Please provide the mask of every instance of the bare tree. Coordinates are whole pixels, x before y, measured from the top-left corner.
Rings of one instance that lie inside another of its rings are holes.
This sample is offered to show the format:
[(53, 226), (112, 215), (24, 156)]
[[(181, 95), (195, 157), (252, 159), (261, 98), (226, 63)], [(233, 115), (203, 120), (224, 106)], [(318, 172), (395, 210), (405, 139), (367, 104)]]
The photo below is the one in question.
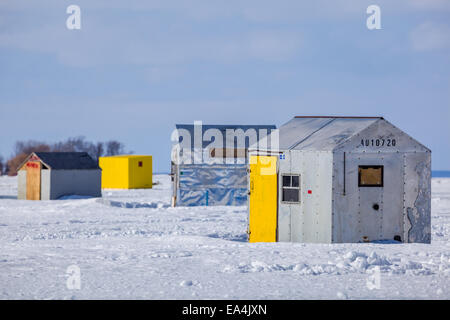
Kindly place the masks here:
[(117, 155), (125, 153), (124, 152), (124, 146), (122, 143), (115, 140), (111, 140), (111, 141), (106, 142), (106, 155), (109, 156)]
[(82, 135), (77, 137), (71, 137), (64, 141), (60, 141), (48, 146), (45, 142), (31, 140), (27, 141), (17, 141), (14, 150), (14, 154), (4, 165), (2, 157), (0, 160), (0, 175), (4, 172), (12, 176), (17, 174), (17, 168), (26, 158), (30, 153), (35, 152), (87, 152), (90, 156), (96, 160), (103, 155), (109, 156), (114, 155), (123, 154), (125, 149), (124, 144), (118, 141), (114, 140), (106, 142), (99, 142), (95, 143), (88, 141)]
[(47, 152), (51, 150), (50, 146), (43, 142), (31, 140), (29, 141), (20, 141), (16, 142), (15, 149), (15, 154), (8, 160), (7, 165), (8, 169), (7, 173), (9, 176), (13, 176), (17, 175), (17, 171), (18, 167), (27, 157), (30, 153), (35, 152)]
[(78, 136), (80, 137), (69, 138), (65, 141), (55, 143), (52, 147), (52, 151), (57, 152), (87, 152), (92, 158), (97, 159), (103, 155), (104, 151), (104, 143), (102, 142), (95, 143), (84, 140), (86, 139), (82, 136)]
[(104, 143), (102, 142), (97, 142), (97, 144), (95, 146), (95, 155), (97, 159), (100, 157), (104, 155), (105, 150)]
[(75, 137), (69, 138), (65, 141), (58, 142), (52, 145), (52, 151), (57, 152), (85, 152), (88, 147), (89, 142), (84, 141), (85, 138), (82, 136), (78, 136), (80, 137)]
[(4, 160), (3, 156), (0, 155), (0, 176), (3, 175), (4, 171)]
[(48, 152), (52, 149), (51, 148), (47, 143), (40, 141), (31, 140), (27, 141), (17, 141), (14, 148), (16, 156), (22, 153), (29, 154), (33, 152)]

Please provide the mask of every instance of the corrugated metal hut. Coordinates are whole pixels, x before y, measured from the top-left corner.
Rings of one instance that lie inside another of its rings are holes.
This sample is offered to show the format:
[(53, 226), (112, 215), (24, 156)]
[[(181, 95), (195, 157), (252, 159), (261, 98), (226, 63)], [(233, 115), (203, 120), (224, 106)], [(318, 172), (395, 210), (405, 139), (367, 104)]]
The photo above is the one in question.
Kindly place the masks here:
[(279, 150), (253, 149), (249, 151), (250, 163), (249, 242), (281, 241), (331, 243), (366, 242), (387, 240), (391, 241), (431, 243), (431, 151), (408, 135), (381, 117), (296, 117), (279, 128)]
[(29, 155), (23, 163), (19, 166), (18, 173), (18, 199), (37, 200), (52, 200), (57, 199), (63, 196), (74, 195), (84, 196), (101, 197), (101, 170), (95, 161), (85, 152), (36, 152)]
[(276, 127), (272, 125), (204, 125), (196, 121), (193, 125), (177, 124), (172, 137), (173, 142), (171, 171), (173, 191), (172, 205), (191, 206), (236, 205), (245, 205), (247, 201), (247, 173), (248, 155), (247, 150), (249, 146), (271, 133)]
[(144, 155), (116, 155), (118, 156), (100, 157), (99, 160), (99, 164), (102, 170), (102, 189), (137, 189), (152, 188), (152, 156)]

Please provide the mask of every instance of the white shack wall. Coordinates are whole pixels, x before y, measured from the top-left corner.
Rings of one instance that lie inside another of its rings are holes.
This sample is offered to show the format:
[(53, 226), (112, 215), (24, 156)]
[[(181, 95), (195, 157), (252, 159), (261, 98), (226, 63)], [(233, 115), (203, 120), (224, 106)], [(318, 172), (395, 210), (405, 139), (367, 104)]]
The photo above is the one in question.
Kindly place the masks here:
[(41, 200), (51, 200), (50, 194), (51, 178), (51, 170), (47, 169), (42, 169), (41, 172)]
[[(284, 153), (285, 158), (279, 160), (279, 175), (278, 240), (283, 241), (302, 242), (331, 243), (332, 181), (332, 153), (327, 151), (309, 151), (291, 150)], [(286, 203), (282, 201), (282, 176), (285, 174), (300, 174), (300, 203)]]
[(19, 200), (26, 200), (27, 181), (27, 171), (25, 170), (19, 170), (18, 173), (18, 197)]

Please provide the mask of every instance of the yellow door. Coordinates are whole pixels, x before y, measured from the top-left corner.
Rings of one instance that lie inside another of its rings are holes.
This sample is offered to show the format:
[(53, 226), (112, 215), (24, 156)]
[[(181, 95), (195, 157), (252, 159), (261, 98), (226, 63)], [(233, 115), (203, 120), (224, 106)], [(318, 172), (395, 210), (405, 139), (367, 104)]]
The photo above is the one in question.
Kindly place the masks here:
[(250, 179), (249, 214), (249, 242), (276, 242), (277, 222), (277, 173), (276, 171), (277, 157), (273, 156), (250, 156)]

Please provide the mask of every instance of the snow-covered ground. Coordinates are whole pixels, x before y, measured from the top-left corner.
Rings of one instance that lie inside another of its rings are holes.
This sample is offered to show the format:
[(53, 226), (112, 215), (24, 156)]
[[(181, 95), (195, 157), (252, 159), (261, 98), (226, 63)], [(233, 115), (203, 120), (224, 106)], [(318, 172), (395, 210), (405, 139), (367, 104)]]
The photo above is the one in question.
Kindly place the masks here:
[[(250, 244), (246, 242), (247, 215), (245, 207), (200, 207), (196, 208), (170, 207), (170, 181), (167, 175), (157, 175), (154, 179), (160, 183), (150, 190), (104, 190), (102, 199), (73, 199), (50, 201), (20, 201), (16, 199), (16, 178), (0, 177), (0, 299), (263, 299), (424, 299), (450, 299), (450, 178), (435, 178), (432, 183), (432, 244), (310, 244), (276, 243)], [(76, 265), (80, 271), (81, 286), (80, 290), (67, 288), (68, 266)]]

